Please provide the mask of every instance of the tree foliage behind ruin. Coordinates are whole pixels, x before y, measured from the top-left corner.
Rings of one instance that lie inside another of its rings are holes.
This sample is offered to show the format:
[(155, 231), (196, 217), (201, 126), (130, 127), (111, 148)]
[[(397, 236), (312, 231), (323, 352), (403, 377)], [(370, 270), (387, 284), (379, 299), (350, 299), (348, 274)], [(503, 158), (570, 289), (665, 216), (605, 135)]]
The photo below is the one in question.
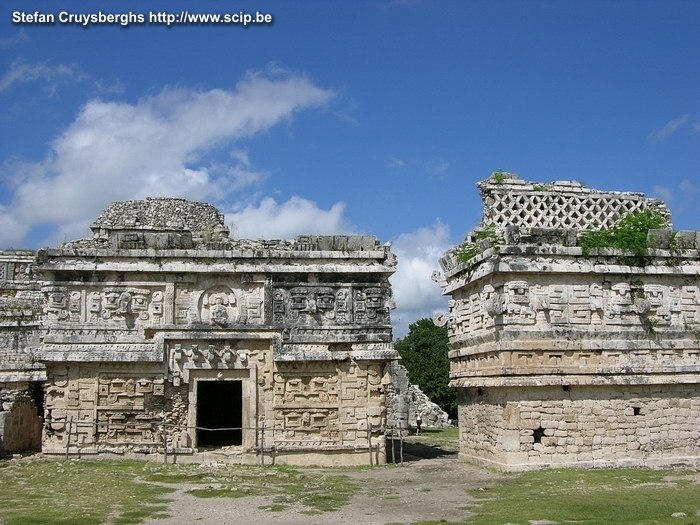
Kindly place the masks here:
[(409, 335), (396, 341), (395, 348), (402, 357), (401, 364), (407, 368), (410, 382), (418, 386), (427, 396), (449, 414), (450, 418), (457, 419), (457, 391), (449, 386), (448, 336), (446, 327), (437, 327), (431, 319), (425, 318), (409, 325)]

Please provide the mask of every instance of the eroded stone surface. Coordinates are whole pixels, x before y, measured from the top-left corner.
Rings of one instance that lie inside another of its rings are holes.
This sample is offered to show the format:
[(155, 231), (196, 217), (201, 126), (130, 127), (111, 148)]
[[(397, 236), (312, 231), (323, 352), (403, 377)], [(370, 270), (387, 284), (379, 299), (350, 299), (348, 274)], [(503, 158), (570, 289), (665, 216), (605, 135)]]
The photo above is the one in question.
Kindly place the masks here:
[(210, 205), (175, 199), (149, 199), (112, 204), (93, 224), (94, 237), (39, 251), (33, 265), (40, 315), (35, 333), (42, 337), (29, 345), (45, 377), (43, 452), (50, 453), (170, 455), (180, 458), (233, 461), (267, 461), (332, 464), (369, 463), (371, 446), (372, 461), (385, 461), (384, 429), (386, 422), (385, 386), (391, 381), (385, 366), (398, 357), (391, 342), (390, 308), (394, 305), (388, 279), (397, 263), (392, 253), (372, 236), (301, 236), (294, 240), (242, 240), (229, 238), (222, 214)]
[[(597, 192), (573, 183), (529, 184), (511, 177), (499, 182), (495, 177), (479, 184), (486, 208), (480, 231), (492, 227), (495, 235), (481, 246), (480, 252), (467, 263), (458, 262), (454, 248), (441, 259), (444, 273), (433, 276), (451, 298), (449, 313), (437, 316), (436, 321), (448, 325), (450, 337), (451, 384), (460, 390), (461, 456), (508, 469), (567, 464), (666, 464), (678, 461), (698, 462), (700, 455), (700, 336), (700, 261), (692, 233), (685, 231), (674, 247), (671, 232), (650, 231), (651, 259), (646, 266), (634, 266), (617, 250), (599, 249), (584, 257), (575, 237), (594, 218), (602, 225), (626, 212), (655, 209), (667, 216), (664, 206), (639, 194)], [(543, 198), (552, 200), (551, 210), (536, 204)], [(563, 221), (565, 211), (576, 210), (576, 218)]]

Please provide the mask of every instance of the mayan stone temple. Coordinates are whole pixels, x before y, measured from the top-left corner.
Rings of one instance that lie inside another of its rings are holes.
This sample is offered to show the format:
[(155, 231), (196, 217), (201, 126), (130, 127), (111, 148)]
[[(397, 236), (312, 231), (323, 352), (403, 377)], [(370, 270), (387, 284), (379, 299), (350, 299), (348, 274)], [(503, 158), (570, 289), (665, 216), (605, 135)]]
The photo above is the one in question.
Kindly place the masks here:
[(636, 258), (620, 250), (602, 247), (586, 250), (580, 246), (584, 231), (614, 227), (622, 217), (647, 210), (670, 220), (666, 206), (639, 193), (606, 192), (589, 189), (576, 182), (530, 183), (499, 171), (478, 184), (484, 204), (483, 220), (465, 243), (447, 252), (440, 262), (444, 273), (435, 272), (434, 279), (451, 298), (449, 313), (436, 316), (435, 322), (448, 325), (450, 338), (451, 384), (459, 393), (460, 458), (512, 471), (552, 466), (659, 466), (700, 462), (700, 258), (700, 232), (649, 230), (646, 256)]
[(397, 259), (371, 236), (302, 236), (293, 241), (235, 240), (230, 238), (221, 212), (209, 205), (174, 198), (113, 203), (92, 225), (93, 237), (34, 252), (0, 252), (2, 310), (0, 369), (0, 395), (5, 396), (0, 414), (0, 432), (6, 453), (39, 444), (44, 454), (142, 456), (180, 461), (269, 462), (308, 464), (368, 464), (385, 462), (386, 386), (391, 381), (385, 365), (398, 358), (391, 341), (389, 276), (394, 272)]

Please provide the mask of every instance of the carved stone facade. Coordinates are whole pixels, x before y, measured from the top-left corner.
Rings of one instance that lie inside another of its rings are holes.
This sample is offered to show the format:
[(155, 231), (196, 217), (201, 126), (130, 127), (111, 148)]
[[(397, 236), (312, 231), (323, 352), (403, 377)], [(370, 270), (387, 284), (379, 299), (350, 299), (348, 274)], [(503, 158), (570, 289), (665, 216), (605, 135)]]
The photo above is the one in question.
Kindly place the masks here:
[(302, 236), (293, 241), (230, 240), (222, 214), (212, 206), (175, 199), (149, 199), (112, 204), (93, 224), (94, 237), (37, 252), (34, 267), (41, 284), (41, 341), (34, 341), (35, 359), (45, 366), (43, 452), (54, 454), (135, 454), (191, 460), (336, 464), (362, 464), (385, 461), (385, 387), (390, 381), (387, 364), (398, 358), (391, 342), (391, 290), (388, 279), (397, 263), (388, 248), (369, 236)]
[[(461, 458), (512, 470), (561, 465), (662, 465), (680, 462), (700, 463), (700, 257), (700, 233), (650, 231), (649, 265), (632, 266), (621, 251), (600, 248), (585, 255), (577, 243), (578, 234), (594, 216), (598, 224), (609, 226), (628, 212), (654, 209), (669, 217), (663, 204), (637, 194), (597, 192), (573, 183), (532, 184), (509, 175), (498, 174), (479, 184), (485, 204), (484, 218), (477, 231), (493, 230), (493, 238), (481, 241), (479, 253), (468, 262), (459, 262), (454, 248), (440, 260), (446, 276), (436, 272), (434, 278), (451, 297), (449, 313), (436, 316), (436, 323), (447, 323), (450, 336), (451, 385), (458, 388)], [(550, 209), (533, 206), (533, 202), (550, 202)], [(565, 222), (563, 210), (576, 215)]]
[(39, 343), (42, 306), (40, 287), (32, 272), (34, 252), (21, 250), (0, 251), (0, 457), (7, 453), (39, 448), (41, 432), (41, 383), (46, 378), (44, 368), (35, 358)]

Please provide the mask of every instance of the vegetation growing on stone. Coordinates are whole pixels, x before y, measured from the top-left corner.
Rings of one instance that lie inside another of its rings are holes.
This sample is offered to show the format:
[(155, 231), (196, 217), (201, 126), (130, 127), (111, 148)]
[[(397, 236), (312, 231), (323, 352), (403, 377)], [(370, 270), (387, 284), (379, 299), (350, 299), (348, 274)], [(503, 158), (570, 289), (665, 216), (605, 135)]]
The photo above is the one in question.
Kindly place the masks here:
[(649, 264), (650, 260), (648, 252), (648, 230), (668, 228), (668, 221), (656, 210), (645, 210), (627, 215), (618, 221), (613, 228), (585, 231), (579, 236), (579, 245), (584, 256), (589, 256), (592, 249), (601, 248), (614, 248), (634, 253), (632, 256), (623, 256), (621, 262), (632, 265), (643, 266)]
[(471, 236), (471, 240), (463, 243), (458, 249), (456, 253), (457, 260), (462, 263), (468, 263), (483, 251), (483, 245), (482, 241), (489, 240), (491, 241), (491, 246), (498, 247), (502, 241), (496, 230), (496, 225), (489, 225), (483, 229), (472, 234)]
[(505, 180), (506, 178), (506, 174), (501, 170), (497, 170), (499, 171), (495, 171), (492, 175), (492, 180), (493, 178), (494, 182), (498, 184), (502, 184)]

